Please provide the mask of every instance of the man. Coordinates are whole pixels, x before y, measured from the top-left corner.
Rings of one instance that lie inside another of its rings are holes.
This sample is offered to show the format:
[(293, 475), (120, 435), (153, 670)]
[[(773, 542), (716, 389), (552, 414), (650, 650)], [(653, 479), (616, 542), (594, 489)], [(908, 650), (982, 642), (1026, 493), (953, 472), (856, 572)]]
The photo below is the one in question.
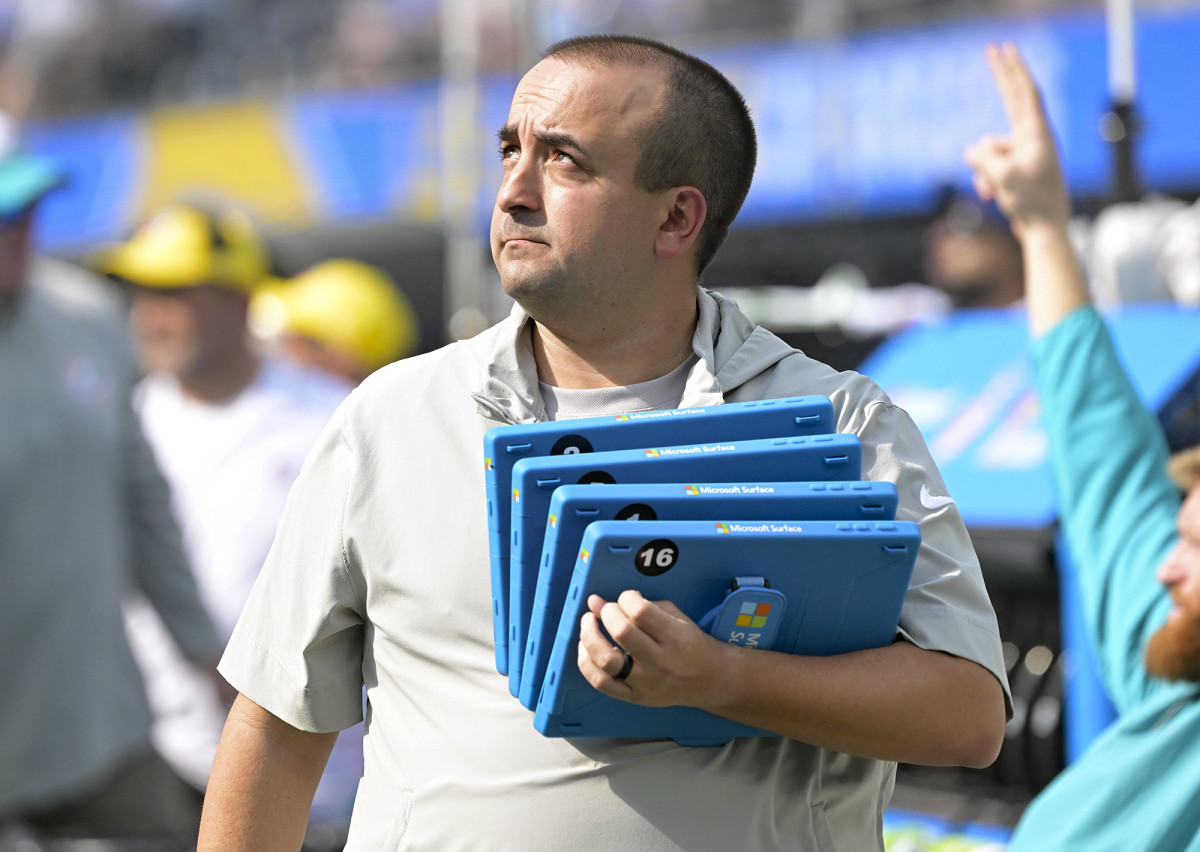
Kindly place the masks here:
[(998, 308), (1012, 306), (1023, 298), (1024, 288), (1021, 248), (1000, 211), (995, 205), (950, 189), (944, 195), (938, 215), (925, 232), (924, 270), (927, 284), (948, 295), (954, 308)]
[[(1068, 237), (1069, 202), (1052, 133), (1035, 83), (1015, 47), (989, 48), (989, 60), (1011, 122), (1010, 135), (985, 137), (966, 151), (981, 197), (996, 200), (1010, 218), (1026, 257), (1027, 301), (1035, 367), (1066, 538), (1080, 563), (1079, 580), (1084, 607), (1118, 719), (1034, 801), (1017, 827), (1010, 850), (1200, 850), (1200, 811), (1196, 807), (1196, 780), (1200, 775), (1200, 475), (1195, 449), (1179, 457), (1173, 468), (1179, 488), (1167, 476), (1167, 447), (1157, 420), (1143, 405), (1123, 370), (1105, 326), (1092, 305), (1086, 283)], [(1179, 487), (1188, 493), (1181, 506)]]
[(0, 590), (0, 835), (9, 823), (23, 823), (45, 836), (194, 836), (200, 803), (150, 746), (151, 713), (123, 627), (120, 603), (131, 587), (141, 590), (187, 658), (216, 678), (215, 664), (222, 645), (198, 595), (168, 503), (168, 491), (132, 410), (129, 397), (137, 374), (118, 301), (93, 277), (57, 261), (32, 257), (31, 230), (38, 202), (63, 179), (51, 163), (17, 150), (10, 126), (0, 117)]
[[(748, 192), (755, 157), (753, 127), (740, 95), (714, 68), (664, 45), (632, 38), (599, 37), (560, 42), (520, 81), (499, 140), (503, 174), (493, 214), (492, 251), (506, 292), (519, 303), (508, 319), (474, 339), (390, 365), (367, 379), (339, 411), (297, 482), (271, 556), (223, 659), (223, 672), (241, 691), (223, 735), (201, 830), (200, 849), (296, 849), (309, 796), (334, 731), (357, 721), (359, 683), (369, 688), (366, 762), (347, 849), (818, 849), (882, 849), (879, 817), (890, 796), (896, 760), (986, 766), (1000, 748), (1005, 718), (1004, 671), (994, 619), (966, 532), (915, 427), (869, 380), (813, 362), (745, 319), (732, 304), (696, 285)], [(598, 689), (634, 702), (689, 704), (780, 733), (780, 738), (736, 740), (721, 748), (684, 748), (669, 740), (543, 739), (495, 669), (481, 451), (484, 431), (498, 424), (785, 396), (820, 393), (834, 398), (839, 429), (860, 435), (870, 476), (897, 480), (905, 517), (922, 523), (923, 545), (898, 640), (890, 647), (834, 658), (811, 658), (724, 647), (670, 607), (627, 594), (586, 615), (580, 665)], [(597, 629), (597, 619), (632, 650), (633, 668)]]
[[(135, 391), (135, 405), (149, 441), (171, 487), (172, 503), (204, 601), (224, 638), (229, 635), (269, 549), (288, 490), (321, 430), (350, 387), (321, 372), (258, 354), (247, 331), (247, 310), (252, 291), (268, 276), (267, 250), (249, 217), (235, 207), (174, 203), (155, 212), (123, 243), (98, 251), (91, 261), (101, 271), (129, 286), (129, 321), (146, 375)], [(227, 707), (181, 658), (143, 601), (128, 606), (129, 625), (156, 712), (155, 743), (169, 760), (199, 791), (204, 789)]]

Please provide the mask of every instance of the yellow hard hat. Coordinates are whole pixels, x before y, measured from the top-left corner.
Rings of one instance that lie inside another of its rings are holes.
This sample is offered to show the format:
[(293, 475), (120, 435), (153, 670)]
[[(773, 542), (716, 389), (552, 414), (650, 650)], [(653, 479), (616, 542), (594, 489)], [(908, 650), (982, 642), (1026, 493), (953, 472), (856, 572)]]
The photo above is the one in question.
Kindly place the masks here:
[(266, 285), (255, 294), (250, 307), (252, 325), (266, 336), (289, 333), (311, 338), (351, 356), (367, 373), (411, 353), (417, 344), (418, 329), (415, 311), (394, 282), (378, 268), (354, 260), (338, 258), (319, 262), (292, 279)]
[(171, 289), (206, 284), (214, 284), (248, 294), (266, 278), (269, 264), (266, 249), (249, 216), (234, 207), (211, 211), (191, 204), (175, 203), (160, 209), (141, 224), (127, 242), (101, 249), (92, 255), (88, 263), (98, 271), (145, 287)]

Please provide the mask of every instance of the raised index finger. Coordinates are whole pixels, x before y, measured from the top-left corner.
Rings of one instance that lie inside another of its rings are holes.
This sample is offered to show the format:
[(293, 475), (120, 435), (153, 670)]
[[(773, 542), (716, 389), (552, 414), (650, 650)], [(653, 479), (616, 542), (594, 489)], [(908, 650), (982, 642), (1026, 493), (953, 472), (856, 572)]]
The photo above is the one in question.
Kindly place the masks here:
[(987, 59), (1014, 134), (1041, 134), (1045, 132), (1047, 124), (1039, 90), (1025, 62), (1016, 46), (1009, 42), (1001, 46), (992, 44), (987, 46)]

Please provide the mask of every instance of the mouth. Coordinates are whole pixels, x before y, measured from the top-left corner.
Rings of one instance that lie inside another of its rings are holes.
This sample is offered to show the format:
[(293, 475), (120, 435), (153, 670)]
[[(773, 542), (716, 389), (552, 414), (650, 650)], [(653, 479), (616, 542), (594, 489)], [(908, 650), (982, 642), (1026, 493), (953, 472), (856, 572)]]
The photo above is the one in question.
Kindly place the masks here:
[(540, 231), (524, 228), (515, 222), (509, 221), (497, 229), (501, 245), (507, 245), (511, 244), (516, 246), (534, 244), (546, 245), (546, 240), (542, 238)]
[(539, 245), (545, 245), (547, 244), (543, 241), (524, 236), (504, 237), (503, 244), (506, 247), (512, 247), (519, 248), (524, 246)]
[(1187, 600), (1173, 588), (1170, 595), (1172, 604), (1165, 619), (1169, 622), (1177, 621), (1181, 619), (1189, 618), (1195, 615), (1194, 611)]

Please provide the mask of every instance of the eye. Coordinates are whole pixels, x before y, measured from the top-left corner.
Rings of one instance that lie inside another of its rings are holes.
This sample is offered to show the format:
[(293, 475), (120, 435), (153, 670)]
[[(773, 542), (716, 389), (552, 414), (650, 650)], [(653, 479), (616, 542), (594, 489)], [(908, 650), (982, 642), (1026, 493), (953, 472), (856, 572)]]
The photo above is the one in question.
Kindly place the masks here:
[(564, 162), (573, 165), (579, 165), (572, 154), (556, 149), (552, 154), (552, 159), (558, 162)]
[(520, 150), (519, 146), (509, 143), (503, 143), (499, 149), (499, 153), (502, 160), (506, 160), (513, 159), (519, 156)]

